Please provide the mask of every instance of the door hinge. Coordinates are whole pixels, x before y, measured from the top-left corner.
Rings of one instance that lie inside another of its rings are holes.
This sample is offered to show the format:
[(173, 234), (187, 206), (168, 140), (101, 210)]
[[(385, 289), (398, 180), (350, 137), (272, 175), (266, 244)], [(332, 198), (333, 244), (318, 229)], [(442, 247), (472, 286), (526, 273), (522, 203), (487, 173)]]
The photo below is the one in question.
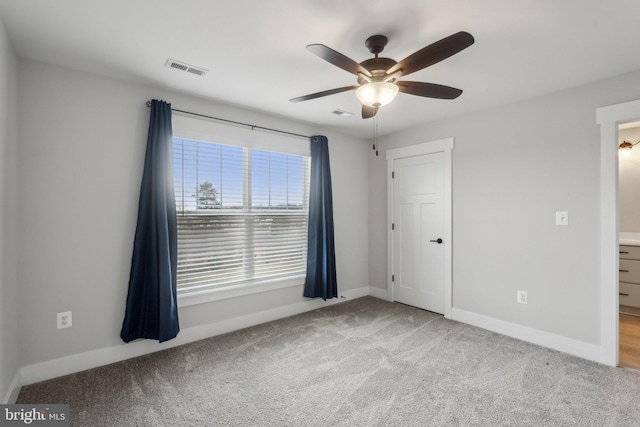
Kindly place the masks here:
[(391, 279), (393, 283), (395, 281), (395, 277), (393, 274)]
[(391, 226), (392, 230), (395, 230), (395, 225), (396, 224), (392, 223), (392, 228)]
[(396, 178), (395, 177), (395, 173), (396, 172), (392, 171), (392, 179)]

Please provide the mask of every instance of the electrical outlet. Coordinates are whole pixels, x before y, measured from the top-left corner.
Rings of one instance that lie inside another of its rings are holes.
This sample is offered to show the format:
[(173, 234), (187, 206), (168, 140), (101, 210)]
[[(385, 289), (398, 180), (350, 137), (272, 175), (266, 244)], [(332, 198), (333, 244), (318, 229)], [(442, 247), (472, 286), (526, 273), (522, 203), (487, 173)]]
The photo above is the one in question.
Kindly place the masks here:
[(517, 292), (517, 302), (523, 304), (527, 304), (527, 291), (523, 291), (519, 290)]
[(57, 329), (59, 329), (68, 328), (72, 326), (72, 311), (68, 311), (66, 312), (57, 313)]

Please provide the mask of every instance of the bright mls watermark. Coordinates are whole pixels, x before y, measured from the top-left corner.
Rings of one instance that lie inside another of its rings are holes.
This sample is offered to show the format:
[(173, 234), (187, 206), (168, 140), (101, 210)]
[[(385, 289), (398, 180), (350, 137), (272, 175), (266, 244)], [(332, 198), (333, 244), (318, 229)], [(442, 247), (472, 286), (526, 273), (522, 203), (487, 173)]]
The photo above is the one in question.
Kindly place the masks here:
[(69, 405), (61, 404), (54, 404), (50, 405), (42, 404), (2, 404), (0, 407), (0, 427), (9, 426), (37, 426), (70, 427), (69, 416)]

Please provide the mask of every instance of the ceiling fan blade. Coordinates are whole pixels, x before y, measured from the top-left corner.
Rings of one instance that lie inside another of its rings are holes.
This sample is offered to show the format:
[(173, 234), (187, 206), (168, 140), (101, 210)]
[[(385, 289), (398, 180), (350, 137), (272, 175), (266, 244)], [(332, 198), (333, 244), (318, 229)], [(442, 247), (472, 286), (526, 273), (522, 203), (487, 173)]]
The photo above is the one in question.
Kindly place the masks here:
[(407, 81), (396, 82), (400, 92), (418, 96), (442, 99), (454, 99), (461, 95), (463, 91), (459, 89), (447, 86), (431, 83)]
[(322, 44), (312, 44), (305, 47), (310, 51), (319, 57), (334, 65), (347, 71), (357, 76), (359, 72), (371, 78), (372, 74), (365, 68), (353, 60), (338, 52)]
[(402, 75), (405, 76), (437, 63), (459, 52), (472, 45), (475, 41), (472, 35), (463, 31), (454, 34), (438, 41), (421, 49), (399, 62), (388, 70), (387, 75), (402, 69)]
[(362, 109), (362, 118), (364, 119), (371, 118), (375, 116), (378, 110), (379, 109), (375, 107), (371, 107), (364, 105), (363, 104)]
[(290, 98), (290, 102), (297, 102), (309, 100), (321, 97), (339, 93), (355, 89), (359, 86), (354, 85), (352, 86), (342, 87), (315, 93), (291, 99)]

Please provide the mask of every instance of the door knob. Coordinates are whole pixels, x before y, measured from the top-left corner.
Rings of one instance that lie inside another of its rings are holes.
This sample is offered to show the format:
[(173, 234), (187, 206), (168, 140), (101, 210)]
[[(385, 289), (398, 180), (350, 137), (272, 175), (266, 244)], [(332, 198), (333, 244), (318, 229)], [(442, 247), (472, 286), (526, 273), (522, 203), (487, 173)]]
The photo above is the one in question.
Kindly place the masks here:
[(440, 238), (439, 238), (435, 240), (430, 240), (430, 242), (434, 242), (440, 244), (444, 241)]

